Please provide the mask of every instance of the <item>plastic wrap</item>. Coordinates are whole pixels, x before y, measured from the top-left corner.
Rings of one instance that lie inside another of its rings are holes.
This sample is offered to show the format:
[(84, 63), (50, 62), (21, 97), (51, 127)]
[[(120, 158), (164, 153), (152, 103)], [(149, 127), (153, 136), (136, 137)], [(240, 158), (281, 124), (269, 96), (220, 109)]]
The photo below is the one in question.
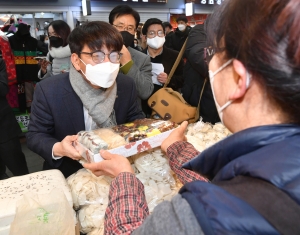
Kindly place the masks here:
[(82, 131), (78, 132), (78, 142), (83, 145), (93, 153), (98, 154), (100, 149), (113, 149), (127, 144), (133, 142), (150, 137), (154, 136), (172, 129), (177, 126), (174, 122), (167, 121), (148, 119), (141, 119), (133, 122), (115, 126), (110, 128), (102, 128), (90, 131)]
[(74, 205), (74, 209), (76, 210), (85, 205), (98, 204), (108, 205), (108, 198), (109, 186), (112, 179), (106, 176), (97, 177), (85, 169), (81, 169), (78, 171), (69, 177), (68, 177), (67, 181), (71, 189), (72, 196)]

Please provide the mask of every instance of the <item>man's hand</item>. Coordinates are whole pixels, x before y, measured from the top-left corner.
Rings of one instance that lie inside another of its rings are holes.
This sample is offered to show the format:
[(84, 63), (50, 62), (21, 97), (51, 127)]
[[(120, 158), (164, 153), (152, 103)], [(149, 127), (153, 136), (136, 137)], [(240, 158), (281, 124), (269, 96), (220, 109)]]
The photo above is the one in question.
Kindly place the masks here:
[(114, 177), (118, 176), (121, 172), (127, 172), (134, 173), (130, 163), (129, 163), (128, 159), (120, 155), (114, 154), (109, 153), (109, 152), (104, 150), (100, 150), (101, 155), (104, 160), (100, 162), (84, 164), (84, 168), (91, 170), (96, 176), (106, 175), (109, 176)]
[(163, 72), (161, 73), (157, 76), (157, 80), (161, 83), (163, 84), (166, 83), (168, 76), (166, 73)]
[(132, 57), (131, 59), (131, 55), (127, 48), (126, 48), (124, 44), (121, 51), (122, 55), (120, 59), (120, 63), (122, 66), (129, 62), (130, 60), (131, 62)]
[(68, 157), (74, 160), (80, 160), (81, 158), (81, 156), (74, 146), (75, 141), (77, 141), (77, 135), (70, 135), (72, 136), (67, 136), (60, 142), (55, 143), (54, 147), (53, 148), (53, 155), (57, 157)]
[(188, 124), (187, 120), (186, 122), (185, 120), (179, 127), (172, 131), (170, 135), (163, 141), (161, 145), (161, 149), (165, 152), (167, 152), (168, 147), (172, 144), (178, 141), (186, 141), (185, 131), (186, 131)]

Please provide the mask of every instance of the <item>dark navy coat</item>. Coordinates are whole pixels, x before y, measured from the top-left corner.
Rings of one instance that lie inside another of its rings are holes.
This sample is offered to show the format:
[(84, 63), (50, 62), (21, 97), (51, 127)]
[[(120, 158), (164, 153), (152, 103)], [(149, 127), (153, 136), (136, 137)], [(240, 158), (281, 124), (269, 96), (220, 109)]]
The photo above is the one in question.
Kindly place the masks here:
[[(35, 89), (34, 99), (31, 108), (31, 113), (27, 136), (27, 144), (29, 149), (38, 154), (45, 159), (44, 169), (49, 169), (56, 168), (60, 169), (65, 176), (72, 174), (82, 167), (78, 162), (67, 157), (57, 160), (52, 160), (52, 148), (55, 143), (61, 141), (68, 135), (75, 135), (80, 131), (85, 130), (83, 107), (82, 102), (73, 89), (70, 83), (69, 77), (69, 73), (64, 73), (46, 79), (38, 83)], [(121, 124), (145, 117), (144, 116), (137, 102), (137, 94), (134, 82), (131, 78), (125, 75), (119, 74), (116, 79), (117, 85), (117, 96), (114, 107), (117, 124)]]
[[(280, 125), (269, 125), (251, 128), (236, 133), (204, 151), (200, 155), (184, 165), (184, 167), (207, 176), (214, 182), (226, 181), (240, 175), (244, 176), (248, 176), (261, 179), (271, 183), (284, 192), (293, 200), (300, 205), (300, 126), (296, 125), (282, 124)], [(274, 227), (267, 222), (259, 213), (243, 200), (236, 197), (219, 187), (211, 183), (197, 181), (186, 184), (179, 192), (189, 203), (201, 227), (205, 234), (279, 234)]]

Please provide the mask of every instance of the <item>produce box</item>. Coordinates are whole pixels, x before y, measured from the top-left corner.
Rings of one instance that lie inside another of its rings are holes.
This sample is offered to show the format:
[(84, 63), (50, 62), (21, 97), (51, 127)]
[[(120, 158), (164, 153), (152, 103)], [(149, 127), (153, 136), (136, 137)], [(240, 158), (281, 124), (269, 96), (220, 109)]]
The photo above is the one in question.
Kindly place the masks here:
[(0, 235), (8, 235), (10, 231), (10, 227), (15, 218), (17, 206), (17, 202), (23, 199), (23, 195), (28, 193), (41, 194), (45, 195), (50, 192), (54, 189), (58, 189), (63, 192), (71, 208), (73, 207), (73, 202), (71, 192), (65, 178), (59, 170), (50, 170), (46, 171), (43, 171), (21, 176), (9, 178), (9, 179), (0, 181)]
[(85, 160), (89, 162), (98, 162), (103, 160), (99, 152), (100, 149), (105, 149), (114, 154), (118, 154), (127, 157), (152, 149), (161, 145), (161, 144), (177, 126), (174, 122), (150, 119), (141, 119), (133, 122), (115, 126), (110, 129), (104, 128), (91, 131), (82, 131), (78, 133), (78, 141), (76, 144), (77, 149)]

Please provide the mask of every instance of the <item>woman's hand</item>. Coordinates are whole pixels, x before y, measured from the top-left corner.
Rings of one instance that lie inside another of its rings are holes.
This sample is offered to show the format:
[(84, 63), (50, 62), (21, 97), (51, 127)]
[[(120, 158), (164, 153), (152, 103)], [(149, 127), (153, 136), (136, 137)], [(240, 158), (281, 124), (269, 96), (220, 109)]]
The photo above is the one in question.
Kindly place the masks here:
[(47, 67), (49, 63), (50, 65), (50, 62), (46, 60), (45, 61), (44, 59), (40, 61), (41, 69), (41, 70), (44, 75), (47, 71)]
[(100, 150), (100, 154), (101, 156), (104, 160), (100, 162), (94, 163), (88, 163), (83, 165), (83, 167), (90, 170), (97, 176), (105, 175), (109, 176), (114, 177), (118, 176), (121, 172), (127, 172), (134, 173), (130, 163), (129, 163), (128, 159), (120, 155), (114, 154), (109, 153), (109, 152), (104, 150)]
[(173, 131), (171, 133), (162, 143), (161, 145), (161, 149), (165, 152), (167, 152), (168, 147), (172, 144), (178, 141), (186, 141), (185, 131), (186, 131), (188, 124), (187, 120), (186, 122), (185, 120), (180, 126)]
[(68, 157), (74, 160), (79, 160), (82, 158), (80, 154), (76, 149), (74, 144), (77, 140), (77, 135), (70, 135), (72, 136), (67, 136), (60, 142), (55, 143), (53, 149), (53, 155), (57, 157)]

